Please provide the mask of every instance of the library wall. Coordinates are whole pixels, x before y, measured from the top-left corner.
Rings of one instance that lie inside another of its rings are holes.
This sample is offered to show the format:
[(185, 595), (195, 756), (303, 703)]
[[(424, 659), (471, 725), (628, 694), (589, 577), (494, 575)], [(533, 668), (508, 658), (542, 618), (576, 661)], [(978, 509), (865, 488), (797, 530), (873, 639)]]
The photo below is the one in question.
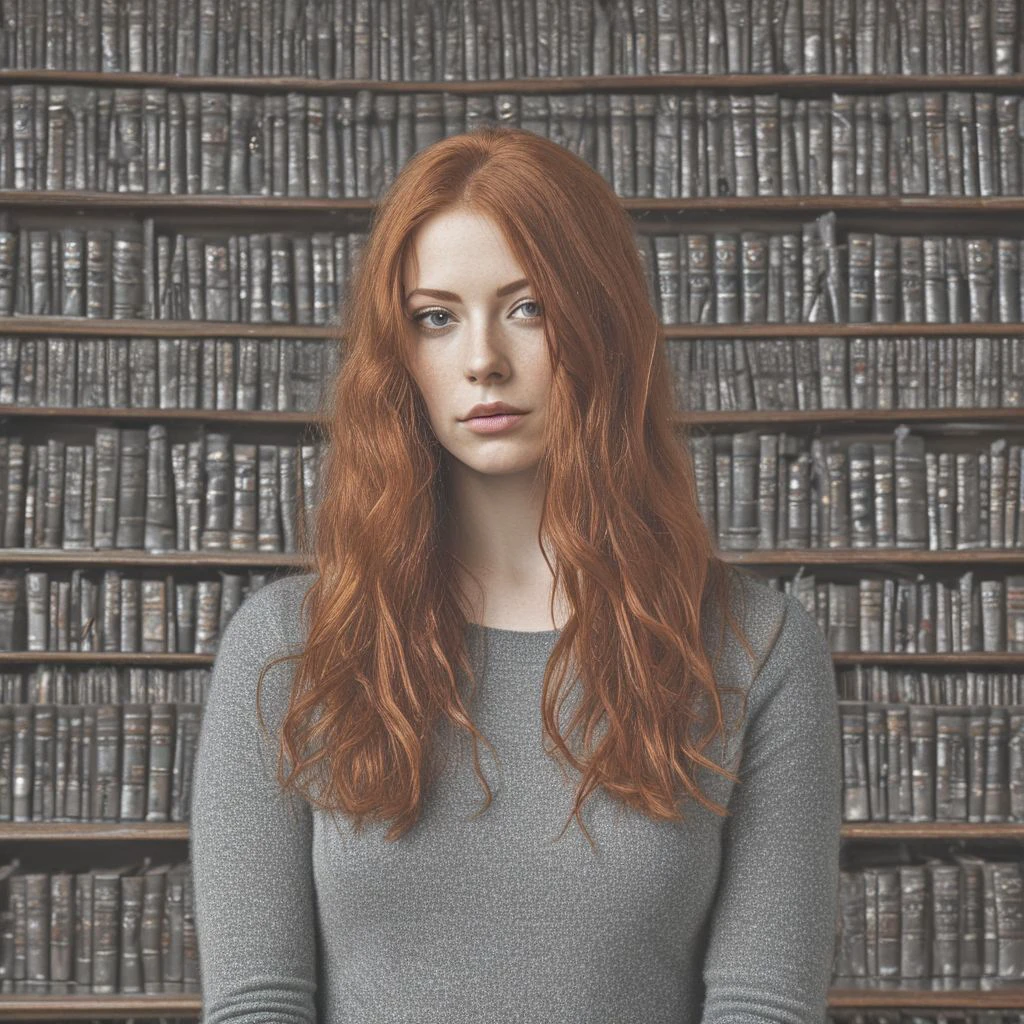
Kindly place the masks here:
[[(187, 848), (191, 769), (218, 638), (246, 596), (281, 574), (304, 570), (324, 448), (323, 401), (344, 344), (336, 326), (377, 198), (416, 151), (487, 121), (522, 126), (572, 149), (606, 177), (630, 212), (674, 378), (680, 433), (693, 454), (704, 515), (724, 555), (798, 597), (819, 622), (833, 652), (844, 739), (844, 841), (830, 1016), (836, 1021), (991, 1014), (1018, 1019), (1024, 1001), (1024, 332), (1024, 18), (1016, 0), (599, 0), (389, 0), (128, 0), (0, 0), (0, 1017), (196, 1020), (201, 1004)], [(67, 938), (92, 935), (88, 953)]]

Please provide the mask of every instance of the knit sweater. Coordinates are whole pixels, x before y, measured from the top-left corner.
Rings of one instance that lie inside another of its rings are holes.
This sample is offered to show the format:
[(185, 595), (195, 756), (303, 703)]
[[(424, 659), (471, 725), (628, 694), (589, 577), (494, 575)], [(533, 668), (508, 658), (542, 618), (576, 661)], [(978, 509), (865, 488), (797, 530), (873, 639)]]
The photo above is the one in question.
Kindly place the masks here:
[[(657, 822), (595, 790), (580, 810), (597, 852), (573, 821), (558, 842), (579, 778), (544, 751), (540, 711), (542, 673), (559, 631), (521, 631), (467, 624), (467, 652), (480, 681), (470, 707), (475, 724), (497, 749), (499, 761), (480, 743), (480, 763), (495, 800), (474, 822), (484, 797), (473, 769), (471, 741), (455, 726), (442, 733), (451, 755), (412, 830), (393, 844), (382, 839), (389, 823), (368, 823), (358, 837), (343, 814), (331, 815), (276, 787), (277, 728), (287, 707), (292, 662), (267, 672), (260, 696), (272, 746), (255, 717), (256, 678), (263, 661), (302, 641), (299, 603), (312, 574), (274, 580), (249, 596), (228, 623), (216, 656), (195, 760), (190, 839), (204, 1024), (455, 1022), (554, 1022), (568, 1024), (824, 1024), (837, 930), (841, 795), (841, 748), (834, 671), (819, 625), (797, 598), (745, 577), (733, 593), (747, 597), (736, 609), (757, 656), (754, 665), (728, 629), (716, 673), (720, 684), (742, 687), (750, 696), (743, 728), (705, 753), (738, 772), (739, 785), (708, 769), (696, 775), (705, 794), (730, 810), (725, 818), (688, 799), (682, 822)], [(563, 736), (577, 699), (569, 697), (561, 714)], [(728, 716), (737, 706), (722, 698)]]

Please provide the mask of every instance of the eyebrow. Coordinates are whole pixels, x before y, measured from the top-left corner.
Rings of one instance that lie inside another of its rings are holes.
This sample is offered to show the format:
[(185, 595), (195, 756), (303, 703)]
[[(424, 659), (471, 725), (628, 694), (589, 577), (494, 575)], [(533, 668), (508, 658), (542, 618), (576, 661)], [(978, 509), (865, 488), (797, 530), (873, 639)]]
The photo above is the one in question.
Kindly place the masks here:
[[(459, 301), (460, 297), (455, 293), (439, 289), (417, 288), (408, 293), (405, 297), (406, 301), (417, 293), (431, 297), (453, 301)], [(529, 283), (526, 277), (504, 285), (495, 292), (496, 297), (500, 298), (517, 290)]]

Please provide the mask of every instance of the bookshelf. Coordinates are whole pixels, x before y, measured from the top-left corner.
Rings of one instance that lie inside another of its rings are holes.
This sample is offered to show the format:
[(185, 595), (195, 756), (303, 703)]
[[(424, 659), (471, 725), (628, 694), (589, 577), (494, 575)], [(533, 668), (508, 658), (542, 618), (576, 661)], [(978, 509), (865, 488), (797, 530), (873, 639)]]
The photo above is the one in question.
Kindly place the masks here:
[[(787, 214), (814, 211), (834, 211), (842, 213), (880, 212), (886, 215), (927, 212), (965, 215), (1017, 213), (1024, 209), (1024, 197), (1004, 196), (949, 197), (929, 196), (815, 196), (793, 197), (769, 196), (695, 196), (683, 200), (623, 197), (622, 204), (626, 209), (639, 212), (645, 211)], [(369, 211), (373, 209), (373, 200), (299, 196), (242, 196), (187, 194), (118, 194), (82, 190), (24, 191), (1, 190), (0, 201), (6, 206), (28, 208), (72, 207), (77, 210), (112, 210), (145, 211), (169, 209), (176, 212), (211, 211), (224, 212), (258, 210), (261, 215)]]
[[(269, 74), (197, 73), (203, 57), (187, 73), (42, 67), (0, 66), (0, 92), (19, 86), (106, 91), (116, 89), (279, 97), (408, 96), (407, 115), (416, 95), (463, 98), (453, 116), (458, 120), (472, 97), (539, 97), (704, 95), (784, 98), (794, 103), (829, 103), (836, 94), (854, 97), (978, 94), (1018, 98), (1024, 111), (1024, 53), (1010, 53), (1002, 42), (1002, 73), (926, 73), (900, 41), (895, 55), (878, 42), (873, 64), (889, 64), (886, 73), (824, 73), (798, 68), (718, 73), (708, 59), (703, 73), (575, 73), (586, 59), (555, 49), (550, 72), (461, 79), (437, 76), (367, 77), (283, 73), (284, 58), (266, 64)], [(1017, 191), (1003, 194), (881, 194), (621, 195), (643, 234), (796, 231), (818, 215), (833, 214), (841, 248), (850, 232), (1021, 238), (1015, 217), (1024, 211), (1020, 170)], [(16, 225), (42, 226), (152, 220), (154, 232), (221, 227), (227, 232), (303, 230), (360, 231), (376, 205), (373, 197), (287, 194), (287, 190), (238, 195), (178, 190), (11, 187), (0, 172), (0, 212)], [(933, 441), (1024, 437), (1024, 404), (920, 408), (841, 408), (679, 409), (679, 425), (711, 436), (754, 430), (808, 438), (862, 431), (888, 435), (904, 423)], [(192, 437), (195, 430), (230, 431), (231, 441), (293, 445), (310, 442), (321, 420), (313, 410), (98, 405), (77, 406), (0, 402), (4, 438), (23, 435), (37, 444), (52, 427), (87, 433), (98, 426), (139, 427), (161, 422), (175, 438)], [(331, 344), (337, 335), (330, 323), (265, 322), (162, 316), (63, 316), (22, 310), (0, 317), (0, 339), (66, 339), (73, 345), (100, 339), (288, 340)], [(775, 577), (803, 567), (850, 582), (866, 571), (1024, 574), (1024, 531), (1014, 544), (970, 549), (809, 547), (724, 551), (725, 558)], [(31, 546), (0, 547), (0, 571), (121, 570), (192, 578), (221, 570), (250, 574), (250, 582), (304, 568), (303, 556), (291, 551), (68, 549)], [(855, 322), (666, 322), (666, 342), (919, 339), (936, 347), (942, 339), (1024, 339), (1024, 272), (1017, 316), (999, 320)], [(98, 847), (115, 861), (147, 848), (161, 858), (185, 856), (188, 822), (0, 822), (0, 847), (29, 865), (86, 863)], [(39, 995), (2, 991), (0, 1019), (195, 1018), (200, 1011), (199, 993)], [(927, 992), (913, 978), (832, 989), (829, 1006), (836, 1010), (1024, 1010), (1023, 976), (985, 988), (959, 987)], [(1013, 844), (1024, 842), (1024, 821), (848, 821), (843, 826), (844, 844), (982, 840)], [(1009, 650), (835, 651), (836, 669), (1022, 672), (1024, 649)], [(183, 651), (90, 650), (3, 650), (0, 666), (105, 666), (209, 669), (214, 654)], [(586, 107), (585, 117), (608, 118), (609, 106)], [(819, 35), (818, 69), (826, 67), (827, 42)], [(370, 69), (370, 56), (352, 60), (351, 68)], [(0, 64), (15, 52), (0, 43)], [(1015, 123), (1024, 148), (1024, 115)]]

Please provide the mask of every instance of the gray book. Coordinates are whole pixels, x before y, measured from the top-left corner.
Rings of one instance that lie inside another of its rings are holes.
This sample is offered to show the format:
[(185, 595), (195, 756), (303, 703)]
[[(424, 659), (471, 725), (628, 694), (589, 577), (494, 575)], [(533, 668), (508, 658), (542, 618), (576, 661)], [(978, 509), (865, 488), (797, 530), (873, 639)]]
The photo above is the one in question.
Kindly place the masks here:
[(158, 553), (173, 551), (175, 546), (174, 502), (173, 495), (168, 489), (171, 479), (170, 467), (168, 459), (168, 437), (166, 424), (152, 423), (146, 429), (147, 441), (143, 541), (142, 545), (147, 551)]

